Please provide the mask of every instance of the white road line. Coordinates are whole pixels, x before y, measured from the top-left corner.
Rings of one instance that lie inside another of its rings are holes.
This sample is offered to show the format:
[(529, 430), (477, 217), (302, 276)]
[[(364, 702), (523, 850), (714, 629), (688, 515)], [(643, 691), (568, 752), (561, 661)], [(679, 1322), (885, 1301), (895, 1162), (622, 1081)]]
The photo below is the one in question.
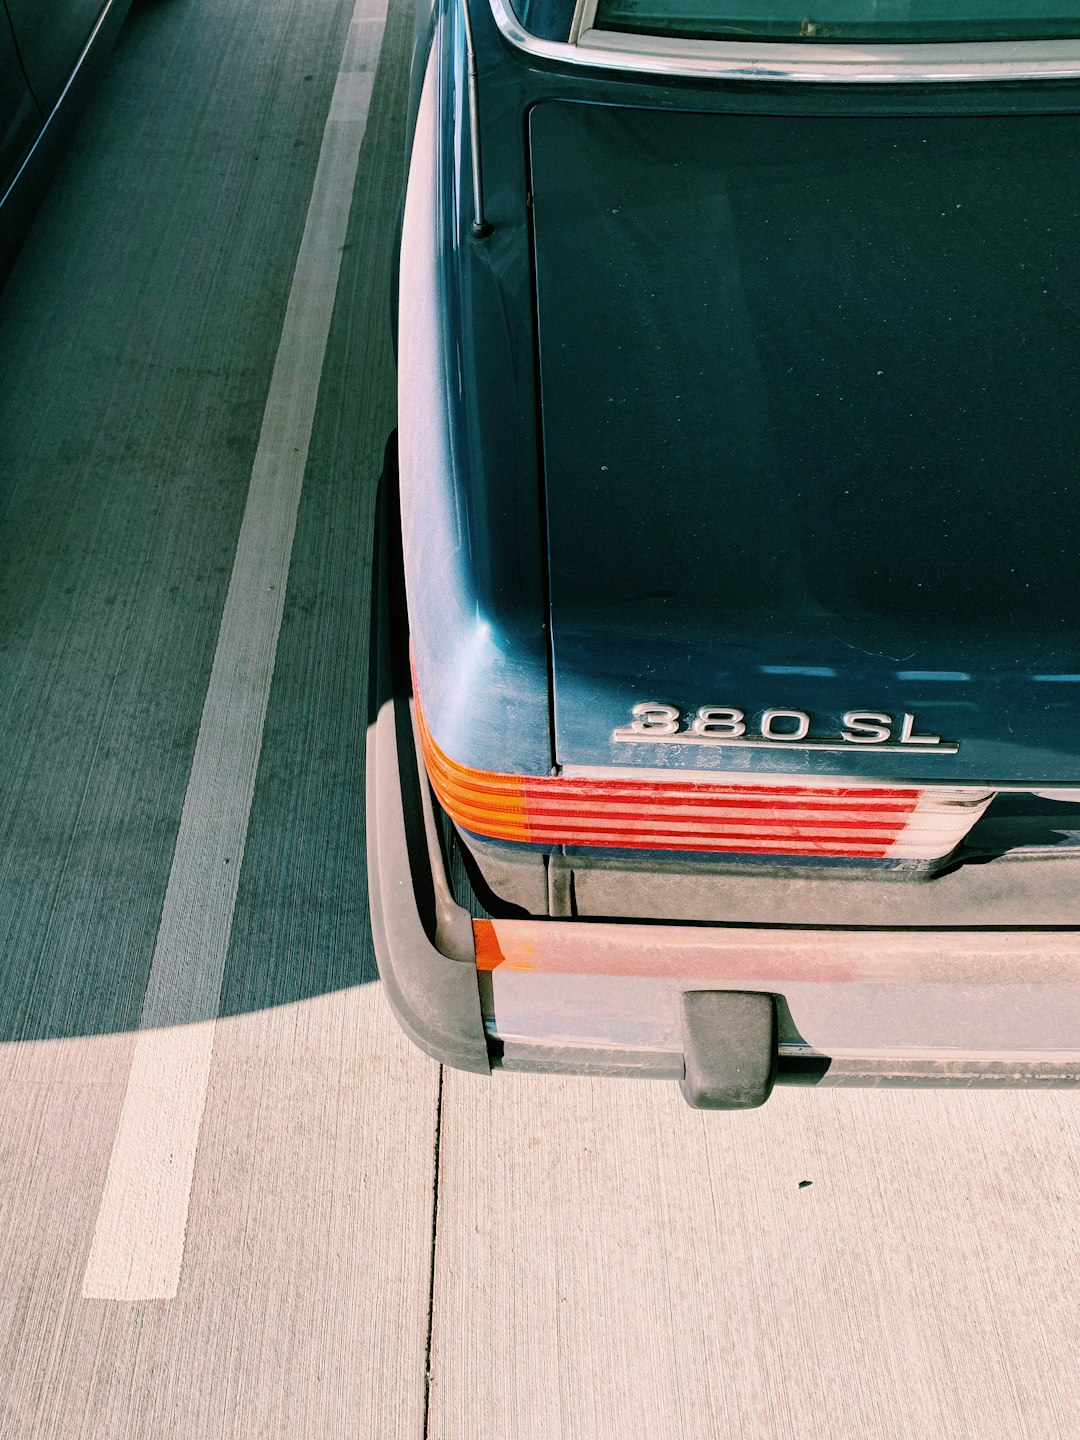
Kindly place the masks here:
[(274, 666), (296, 520), (353, 190), (386, 16), (387, 0), (356, 0), (325, 128), (316, 175), (279, 344), (192, 765), (125, 1097), (83, 1282), (84, 1297), (119, 1300), (169, 1299), (176, 1296), (182, 1263), (190, 1193), (213, 1048), (214, 1030)]

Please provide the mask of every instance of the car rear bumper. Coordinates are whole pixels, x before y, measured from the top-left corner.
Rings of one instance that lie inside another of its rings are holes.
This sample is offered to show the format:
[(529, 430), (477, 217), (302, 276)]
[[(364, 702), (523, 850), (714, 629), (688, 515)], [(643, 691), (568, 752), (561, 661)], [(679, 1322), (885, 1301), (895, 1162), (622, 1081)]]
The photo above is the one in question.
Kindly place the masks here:
[(999, 1081), (1080, 1080), (1080, 937), (1070, 933), (808, 931), (593, 922), (514, 920), (477, 923), (478, 964), (488, 1026), (514, 1058), (527, 1059), (529, 1047), (572, 1043), (599, 1053), (616, 1046), (656, 1074), (679, 1076), (682, 1066), (680, 1004), (683, 993), (702, 990), (753, 991), (780, 996), (779, 1054), (792, 1078), (800, 1071), (826, 1079)]
[(426, 783), (418, 765), (408, 698), (384, 699), (368, 737), (368, 861), (373, 928), (379, 966), (393, 1010), (411, 1038), (439, 1061), (467, 1070), (509, 1069), (682, 1078), (686, 1067), (685, 995), (694, 992), (752, 992), (777, 997), (777, 1081), (826, 1083), (1066, 1084), (1080, 1082), (1080, 932), (1069, 930), (812, 930), (525, 918), (474, 920), (451, 894)]

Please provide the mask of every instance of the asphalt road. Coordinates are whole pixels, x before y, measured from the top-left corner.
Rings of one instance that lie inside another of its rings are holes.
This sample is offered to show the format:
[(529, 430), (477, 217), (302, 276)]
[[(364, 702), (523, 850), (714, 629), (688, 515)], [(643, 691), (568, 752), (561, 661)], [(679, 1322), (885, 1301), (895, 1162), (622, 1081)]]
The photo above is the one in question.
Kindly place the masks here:
[(365, 916), (362, 780), (370, 536), (375, 480), (394, 409), (386, 281), (399, 180), (410, 7), (396, 0), (138, 0), (113, 61), (0, 301), (0, 1429), (3, 1440), (459, 1437), (891, 1437), (1073, 1437), (1080, 1434), (1078, 1101), (1068, 1092), (778, 1091), (763, 1111), (727, 1117), (694, 1113), (664, 1084), (443, 1074), (398, 1034), (379, 988)]

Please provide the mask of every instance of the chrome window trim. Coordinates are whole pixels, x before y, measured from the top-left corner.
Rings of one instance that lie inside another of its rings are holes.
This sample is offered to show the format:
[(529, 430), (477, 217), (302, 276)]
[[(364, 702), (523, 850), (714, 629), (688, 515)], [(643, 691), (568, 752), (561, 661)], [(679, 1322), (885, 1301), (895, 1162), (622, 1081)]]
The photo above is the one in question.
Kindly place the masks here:
[(582, 68), (717, 80), (866, 84), (901, 84), (1046, 80), (1080, 78), (1080, 40), (889, 45), (803, 45), (778, 42), (729, 42), (681, 39), (601, 31), (591, 27), (597, 0), (580, 0), (574, 16), (573, 43), (539, 39), (524, 29), (507, 0), (489, 0), (494, 21), (505, 40), (530, 56)]
[(568, 42), (572, 46), (579, 45), (582, 32), (591, 30), (598, 6), (599, 0), (576, 0)]

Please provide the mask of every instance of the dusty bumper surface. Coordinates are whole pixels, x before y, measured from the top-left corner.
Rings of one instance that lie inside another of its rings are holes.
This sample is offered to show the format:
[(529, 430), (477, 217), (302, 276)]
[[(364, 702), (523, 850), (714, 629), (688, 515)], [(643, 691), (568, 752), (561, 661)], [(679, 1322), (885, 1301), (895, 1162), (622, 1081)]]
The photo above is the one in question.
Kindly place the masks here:
[(874, 1083), (884, 1080), (972, 1083), (1072, 1082), (1080, 1079), (1080, 938), (1073, 932), (849, 932), (534, 921), (481, 922), (479, 955), (492, 1027), (515, 1053), (563, 1037), (596, 1051), (612, 1045), (651, 1058), (650, 1073), (677, 1074), (681, 1065), (679, 1007), (682, 993), (699, 989), (753, 990), (781, 995), (780, 1059), (830, 1057), (829, 1082)]

